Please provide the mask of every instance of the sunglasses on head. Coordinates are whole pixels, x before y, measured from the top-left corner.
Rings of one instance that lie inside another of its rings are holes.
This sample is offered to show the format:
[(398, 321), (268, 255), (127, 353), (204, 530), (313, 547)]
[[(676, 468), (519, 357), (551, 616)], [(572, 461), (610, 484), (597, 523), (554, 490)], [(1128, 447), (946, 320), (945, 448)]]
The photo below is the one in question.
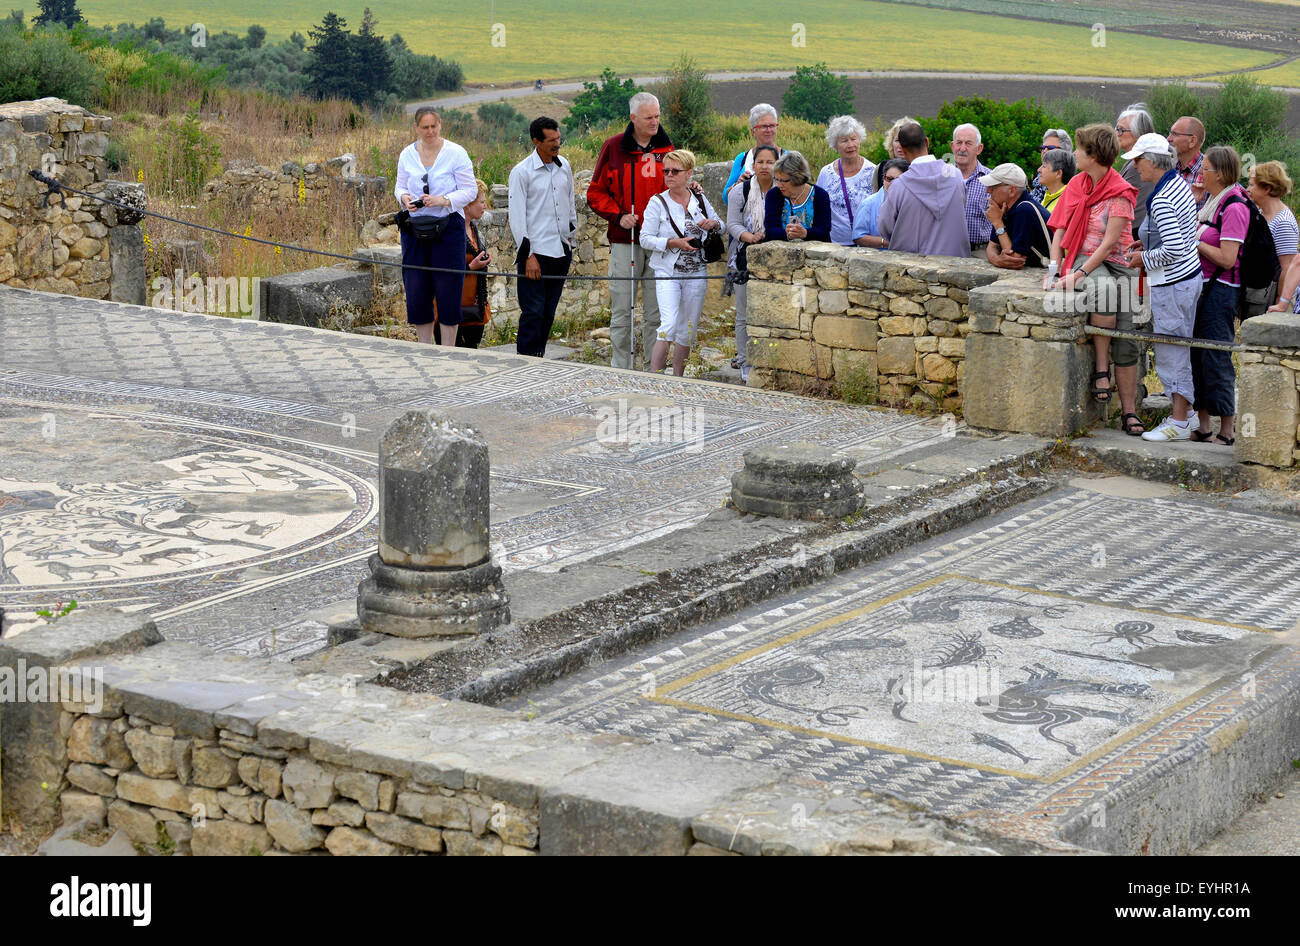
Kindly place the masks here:
[(1045, 145), (1040, 145), (1039, 149), (1040, 153), (1044, 153), (1053, 150), (1059, 150), (1059, 146), (1055, 146), (1049, 145), (1043, 144)]

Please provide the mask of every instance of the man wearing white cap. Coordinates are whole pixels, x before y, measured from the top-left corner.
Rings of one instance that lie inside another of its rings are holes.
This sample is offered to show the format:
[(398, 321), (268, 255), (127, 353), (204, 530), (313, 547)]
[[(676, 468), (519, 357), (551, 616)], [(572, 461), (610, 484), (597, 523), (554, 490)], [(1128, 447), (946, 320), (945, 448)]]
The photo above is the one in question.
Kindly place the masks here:
[(986, 249), (987, 260), (998, 268), (1019, 269), (1025, 266), (1043, 266), (1050, 257), (1050, 239), (1046, 226), (1049, 214), (1027, 191), (1028, 182), (1025, 172), (1015, 164), (1005, 162), (981, 177), (980, 182), (988, 190), (989, 202), (985, 215), (991, 228)]
[[(1127, 161), (1132, 161), (1142, 180), (1155, 185), (1147, 201), (1147, 213), (1129, 250), (1130, 266), (1146, 266), (1155, 334), (1193, 338), (1196, 315), (1202, 288), (1201, 268), (1198, 250), (1198, 222), (1196, 200), (1189, 185), (1178, 172), (1174, 149), (1167, 139), (1153, 132), (1139, 136), (1132, 149), (1121, 156)], [(1157, 374), (1172, 403), (1172, 415), (1154, 429), (1142, 433), (1143, 439), (1155, 441), (1179, 441), (1191, 439), (1190, 409), (1195, 397), (1189, 348), (1180, 345), (1154, 344)]]

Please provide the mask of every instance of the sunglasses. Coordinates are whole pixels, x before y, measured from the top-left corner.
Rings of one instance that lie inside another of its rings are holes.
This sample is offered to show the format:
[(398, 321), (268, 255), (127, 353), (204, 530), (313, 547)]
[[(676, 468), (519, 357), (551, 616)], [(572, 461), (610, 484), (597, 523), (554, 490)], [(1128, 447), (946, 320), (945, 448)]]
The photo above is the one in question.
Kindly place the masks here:
[(421, 179), (423, 183), (423, 193), (427, 195), (430, 193), (428, 179), (428, 173), (426, 172)]
[(1045, 153), (1052, 150), (1059, 150), (1059, 146), (1053, 146), (1043, 144), (1045, 145), (1040, 145), (1039, 149), (1040, 153)]
[(686, 173), (684, 169), (674, 169), (664, 167), (663, 172), (664, 176), (670, 175), (674, 175)]

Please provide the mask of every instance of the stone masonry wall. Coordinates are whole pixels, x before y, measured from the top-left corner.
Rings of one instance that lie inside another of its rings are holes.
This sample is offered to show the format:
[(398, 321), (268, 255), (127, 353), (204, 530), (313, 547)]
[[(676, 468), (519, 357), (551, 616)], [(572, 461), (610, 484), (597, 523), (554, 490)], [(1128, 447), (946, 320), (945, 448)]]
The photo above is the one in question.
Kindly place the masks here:
[(979, 261), (918, 256), (823, 244), (777, 243), (755, 245), (749, 249), (749, 267), (755, 278), (749, 285), (748, 324), (752, 385), (764, 387), (810, 379), (874, 386), (883, 401), (903, 405), (914, 398), (926, 405), (946, 410), (961, 409), (966, 371), (966, 339), (970, 331), (968, 304), (971, 289), (997, 281), (998, 271)]
[(203, 202), (244, 208), (251, 213), (271, 213), (278, 207), (290, 207), (308, 204), (315, 206), (346, 196), (356, 200), (363, 214), (375, 214), (392, 197), (386, 178), (355, 174), (355, 155), (345, 154), (324, 162), (285, 162), (278, 172), (250, 161), (232, 161), (219, 177), (205, 183)]
[(40, 170), (69, 185), (143, 208), (143, 187), (108, 180), (105, 157), (112, 120), (56, 98), (44, 99), (0, 105), (0, 283), (12, 286), (138, 304), (144, 304), (143, 240), (136, 215), (81, 196), (55, 197), (44, 207), (46, 187), (28, 175), (29, 170)]
[(1237, 431), (1234, 452), (1238, 462), (1250, 462), (1281, 469), (1291, 468), (1300, 460), (1300, 315), (1288, 313), (1270, 313), (1242, 322), (1240, 331), (1241, 339), (1249, 348), (1240, 354), (1237, 383)]

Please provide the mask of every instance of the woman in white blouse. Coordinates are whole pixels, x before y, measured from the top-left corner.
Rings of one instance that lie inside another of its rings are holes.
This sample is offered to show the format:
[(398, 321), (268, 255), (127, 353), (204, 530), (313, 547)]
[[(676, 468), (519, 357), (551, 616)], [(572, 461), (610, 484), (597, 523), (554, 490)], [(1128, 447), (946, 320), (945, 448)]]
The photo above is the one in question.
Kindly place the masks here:
[(665, 365), (669, 346), (673, 345), (673, 374), (682, 377), (687, 356), (694, 342), (707, 287), (706, 279), (679, 278), (707, 274), (701, 243), (708, 232), (723, 226), (704, 194), (691, 190), (691, 175), (696, 163), (694, 153), (680, 148), (664, 156), (662, 167), (667, 189), (648, 201), (639, 240), (641, 247), (652, 252), (650, 265), (656, 276), (656, 290), (661, 320), (651, 360), (651, 372), (661, 373)]
[[(438, 325), (442, 345), (455, 345), (459, 325), (464, 274), (466, 230), (463, 209), (479, 196), (471, 159), (463, 147), (440, 137), (441, 123), (437, 111), (424, 106), (415, 113), (417, 140), (402, 151), (397, 163), (395, 196), (409, 216), (401, 223), (402, 261), (408, 323), (415, 326), (419, 342), (433, 342), (436, 299), (442, 317)], [(449, 271), (435, 272), (410, 267), (427, 267)]]
[(860, 148), (866, 134), (864, 125), (852, 116), (843, 115), (830, 119), (826, 135), (827, 143), (838, 152), (839, 158), (822, 168), (815, 183), (829, 195), (831, 208), (830, 241), (842, 245), (853, 245), (853, 231), (856, 224), (855, 208), (875, 191), (874, 173), (876, 166), (861, 155)]

